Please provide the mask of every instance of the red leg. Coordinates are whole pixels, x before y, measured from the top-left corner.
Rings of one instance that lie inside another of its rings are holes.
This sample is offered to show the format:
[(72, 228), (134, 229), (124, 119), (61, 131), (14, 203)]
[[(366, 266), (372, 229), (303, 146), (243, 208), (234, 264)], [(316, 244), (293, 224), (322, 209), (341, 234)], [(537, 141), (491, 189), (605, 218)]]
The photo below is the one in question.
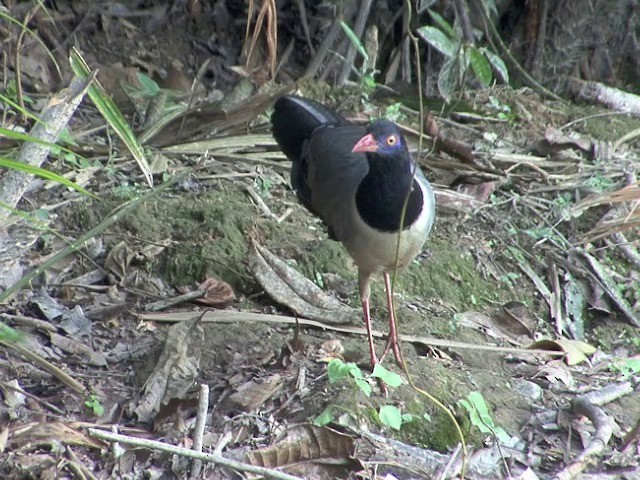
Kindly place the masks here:
[(369, 298), (363, 298), (362, 303), (364, 314), (364, 320), (368, 338), (368, 342), (370, 350), (370, 361), (372, 369), (378, 362), (378, 360), (375, 351), (375, 347), (372, 334), (372, 328), (370, 314)]
[(398, 365), (402, 365), (402, 358), (399, 347), (393, 304), (392, 291), (389, 273), (385, 272), (383, 274), (389, 314), (389, 334), (387, 343), (381, 359), (381, 361), (391, 348)]
[[(370, 312), (370, 306), (369, 302), (370, 294), (369, 275), (361, 272), (359, 274), (359, 285), (361, 300), (363, 308), (365, 326), (367, 331), (369, 350), (370, 348), (370, 362), (372, 370), (379, 361), (375, 352), (375, 347), (373, 339)], [(377, 380), (384, 398), (388, 396), (387, 386), (379, 379)]]

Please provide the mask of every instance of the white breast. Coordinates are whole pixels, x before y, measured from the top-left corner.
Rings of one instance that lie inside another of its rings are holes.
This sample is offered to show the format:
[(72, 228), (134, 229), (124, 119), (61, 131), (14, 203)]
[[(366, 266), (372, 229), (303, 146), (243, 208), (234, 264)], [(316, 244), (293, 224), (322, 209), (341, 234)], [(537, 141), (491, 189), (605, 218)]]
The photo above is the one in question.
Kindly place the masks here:
[(398, 239), (400, 234), (400, 248), (397, 256), (399, 268), (404, 268), (414, 259), (421, 250), (428, 236), (434, 221), (435, 213), (435, 201), (431, 187), (424, 177), (416, 177), (417, 183), (422, 190), (424, 204), (420, 215), (410, 227), (399, 233), (384, 232), (372, 228), (361, 219), (357, 212), (355, 198), (351, 203), (351, 218), (356, 220), (351, 224), (351, 232), (344, 244), (358, 267), (361, 274), (371, 274), (381, 271), (388, 271), (393, 270), (396, 264), (396, 256), (398, 245)]

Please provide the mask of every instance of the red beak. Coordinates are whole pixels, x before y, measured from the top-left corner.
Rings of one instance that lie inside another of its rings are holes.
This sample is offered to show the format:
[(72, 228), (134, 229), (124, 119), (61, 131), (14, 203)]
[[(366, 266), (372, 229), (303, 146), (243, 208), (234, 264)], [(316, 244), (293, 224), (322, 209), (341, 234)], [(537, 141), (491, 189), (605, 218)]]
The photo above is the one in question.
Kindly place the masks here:
[(374, 152), (378, 150), (378, 145), (372, 134), (368, 134), (361, 138), (352, 149), (352, 153), (357, 152)]

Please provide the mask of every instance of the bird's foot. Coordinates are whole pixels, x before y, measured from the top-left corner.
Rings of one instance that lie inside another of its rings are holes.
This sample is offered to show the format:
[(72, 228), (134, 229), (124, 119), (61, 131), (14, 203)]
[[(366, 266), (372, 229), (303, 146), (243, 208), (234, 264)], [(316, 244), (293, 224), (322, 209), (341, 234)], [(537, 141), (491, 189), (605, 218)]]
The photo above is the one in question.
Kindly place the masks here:
[(394, 339), (389, 335), (385, 348), (381, 357), (380, 358), (380, 363), (382, 362), (390, 350), (392, 350), (397, 364), (401, 367), (403, 366), (403, 361), (397, 340), (398, 339)]

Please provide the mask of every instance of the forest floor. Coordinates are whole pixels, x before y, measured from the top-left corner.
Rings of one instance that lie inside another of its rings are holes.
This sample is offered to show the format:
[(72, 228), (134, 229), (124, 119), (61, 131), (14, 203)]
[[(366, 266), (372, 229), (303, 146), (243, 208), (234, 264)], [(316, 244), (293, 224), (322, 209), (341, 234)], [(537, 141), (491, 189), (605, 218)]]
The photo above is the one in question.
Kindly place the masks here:
[[(544, 100), (526, 89), (496, 88), (464, 93), (454, 107), (430, 114), (438, 129), (421, 144), (420, 164), (437, 191), (436, 225), (422, 255), (396, 279), (395, 298), (406, 371), (387, 357), (383, 366), (412, 382), (398, 385), (385, 398), (368, 370), (368, 349), (361, 320), (355, 267), (341, 245), (328, 239), (323, 225), (299, 205), (289, 185), (289, 164), (270, 137), (269, 114), (273, 99), (282, 91), (297, 91), (333, 107), (355, 122), (386, 115), (402, 125), (414, 152), (418, 150), (419, 113), (355, 84), (338, 90), (308, 79), (295, 86), (266, 82), (258, 88), (234, 73), (243, 37), (219, 25), (216, 38), (189, 15), (132, 17), (112, 9), (78, 25), (64, 25), (64, 12), (52, 12), (66, 28), (74, 28), (74, 41), (108, 93), (140, 135), (149, 134), (145, 145), (156, 185), (168, 182), (163, 188), (150, 192), (137, 165), (87, 98), (69, 124), (75, 154), (52, 153), (46, 168), (65, 173), (97, 196), (94, 200), (51, 182), (36, 180), (21, 204), (44, 221), (15, 280), (46, 263), (46, 271), (2, 304), (2, 320), (20, 332), (20, 340), (0, 343), (0, 475), (4, 478), (189, 478), (194, 464), (179, 454), (112, 444), (96, 435), (97, 430), (193, 448), (199, 396), (208, 388), (206, 424), (199, 438), (204, 450), (250, 465), (284, 470), (301, 478), (355, 478), (356, 471), (370, 477), (423, 478), (459, 475), (465, 457), (469, 478), (567, 478), (586, 470), (585, 478), (640, 478), (638, 424), (640, 417), (638, 307), (640, 303), (640, 276), (624, 244), (637, 249), (637, 235), (598, 238), (598, 227), (613, 214), (627, 214), (626, 206), (585, 202), (623, 185), (638, 164), (637, 146), (624, 146), (607, 155), (605, 146), (638, 128), (638, 119), (596, 108)], [(44, 68), (38, 45), (25, 44), (22, 74), (33, 92), (55, 92), (55, 74)], [(176, 106), (198, 101), (203, 107), (153, 132), (142, 120), (160, 93), (170, 90), (160, 116)], [(375, 328), (387, 333), (383, 282), (374, 280), (372, 302)], [(205, 462), (198, 478), (237, 478), (239, 468)], [(94, 231), (83, 247), (52, 258), (82, 235)], [(149, 307), (194, 290), (194, 301)], [(357, 365), (342, 379), (326, 365)], [(472, 456), (463, 457), (455, 417)], [(205, 76), (188, 74), (211, 57)], [(32, 94), (36, 112), (51, 96)]]

